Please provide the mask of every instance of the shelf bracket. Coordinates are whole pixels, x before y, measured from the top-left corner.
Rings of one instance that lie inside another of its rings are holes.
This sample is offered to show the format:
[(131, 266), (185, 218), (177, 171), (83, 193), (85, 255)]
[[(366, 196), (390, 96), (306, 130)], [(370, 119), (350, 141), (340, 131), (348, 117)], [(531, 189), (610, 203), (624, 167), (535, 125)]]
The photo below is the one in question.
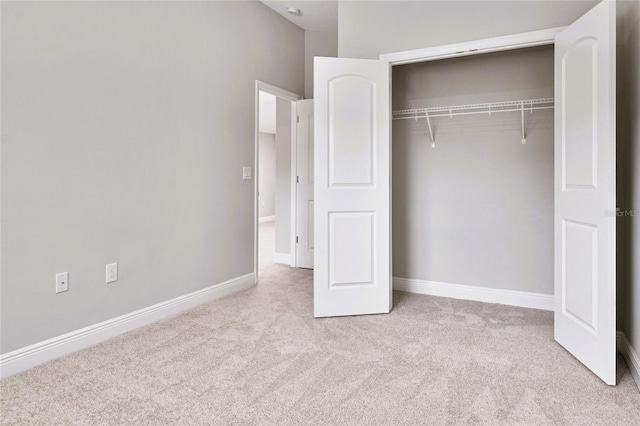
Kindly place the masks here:
[(522, 102), (520, 106), (521, 106), (521, 114), (522, 132), (521, 144), (526, 144), (525, 126), (524, 111), (524, 102)]
[(435, 147), (435, 141), (433, 133), (429, 115), (428, 111), (424, 113), (427, 121), (428, 126), (432, 144), (432, 148)]

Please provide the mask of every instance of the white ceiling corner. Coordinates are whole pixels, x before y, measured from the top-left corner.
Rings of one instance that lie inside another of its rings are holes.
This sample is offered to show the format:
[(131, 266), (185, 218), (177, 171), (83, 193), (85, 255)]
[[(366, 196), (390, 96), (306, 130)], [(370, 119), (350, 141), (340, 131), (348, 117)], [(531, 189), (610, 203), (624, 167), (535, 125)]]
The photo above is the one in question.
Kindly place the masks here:
[[(259, 0), (264, 4), (291, 22), (305, 30), (312, 31), (338, 32), (338, 2), (333, 0), (296, 0), (292, 1), (274, 0)], [(286, 9), (290, 7), (298, 8), (302, 13), (298, 16), (289, 14)]]

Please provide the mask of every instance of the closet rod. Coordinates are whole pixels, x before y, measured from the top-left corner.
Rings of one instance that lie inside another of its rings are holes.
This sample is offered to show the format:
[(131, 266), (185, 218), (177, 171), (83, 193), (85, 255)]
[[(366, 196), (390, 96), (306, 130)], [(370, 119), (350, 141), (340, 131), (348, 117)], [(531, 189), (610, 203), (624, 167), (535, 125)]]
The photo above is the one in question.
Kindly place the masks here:
[(501, 102), (476, 104), (448, 106), (425, 108), (398, 110), (392, 112), (393, 120), (408, 119), (448, 117), (479, 114), (489, 114), (501, 112), (522, 112), (520, 111), (530, 112), (537, 110), (550, 109), (554, 108), (554, 98), (543, 98), (539, 99), (521, 100)]

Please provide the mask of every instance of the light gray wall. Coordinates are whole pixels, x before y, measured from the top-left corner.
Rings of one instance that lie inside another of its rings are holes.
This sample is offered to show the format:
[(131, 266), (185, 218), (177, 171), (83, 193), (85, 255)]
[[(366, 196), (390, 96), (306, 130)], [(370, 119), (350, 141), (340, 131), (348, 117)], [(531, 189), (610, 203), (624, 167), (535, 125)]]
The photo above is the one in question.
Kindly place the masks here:
[(617, 219), (618, 265), (618, 301), (618, 329), (623, 331), (636, 351), (640, 350), (640, 83), (640, 2), (619, 2), (618, 6), (621, 18), (618, 23), (617, 76), (617, 111), (618, 123), (617, 145), (618, 157), (617, 178), (618, 192), (617, 203), (622, 212), (633, 214), (633, 216), (622, 216)]
[(276, 220), (275, 253), (286, 254), (290, 253), (291, 236), (291, 121), (291, 102), (281, 98), (277, 98), (276, 103), (276, 184), (275, 207)]
[[(254, 90), (256, 78), (301, 94), (304, 88), (304, 32), (259, 2), (1, 2), (2, 97), (1, 222), (1, 353), (6, 352), (253, 272), (254, 180), (242, 180), (242, 167), (254, 165)], [(69, 292), (54, 294), (54, 273), (69, 271)], [(104, 281), (106, 263), (119, 262), (119, 282), (107, 286)]]
[(380, 54), (434, 46), (568, 25), (594, 6), (599, 1), (382, 1), (341, 1), (338, 6), (338, 51), (340, 57), (367, 58), (377, 58)]
[[(466, 285), (553, 294), (553, 110), (526, 114), (527, 144), (522, 146), (520, 113), (432, 119), (437, 146), (432, 149), (426, 120), (397, 120), (393, 122), (393, 276)], [(534, 98), (553, 97), (553, 47), (542, 47), (393, 67), (393, 110)]]
[(276, 165), (275, 135), (261, 132), (259, 136), (259, 199), (260, 203), (259, 208), (259, 217), (275, 216), (275, 187)]
[(304, 95), (306, 99), (313, 99), (313, 60), (314, 56), (333, 57), (338, 57), (338, 35), (336, 32), (310, 31), (305, 31), (305, 91)]

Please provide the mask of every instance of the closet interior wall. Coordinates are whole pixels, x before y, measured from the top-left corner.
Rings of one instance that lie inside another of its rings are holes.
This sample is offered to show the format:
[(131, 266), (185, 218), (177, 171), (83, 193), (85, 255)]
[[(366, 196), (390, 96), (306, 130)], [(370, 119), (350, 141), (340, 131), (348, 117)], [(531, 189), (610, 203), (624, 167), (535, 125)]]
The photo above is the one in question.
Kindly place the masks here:
[[(518, 112), (438, 118), (431, 120), (435, 142), (433, 148), (426, 119), (393, 120), (393, 169), (393, 271), (395, 277), (546, 294), (553, 294), (553, 257), (554, 149), (553, 109), (525, 113), (526, 145), (521, 143), (521, 116)], [(393, 110), (553, 97), (554, 68), (553, 45), (398, 66), (393, 67)]]

